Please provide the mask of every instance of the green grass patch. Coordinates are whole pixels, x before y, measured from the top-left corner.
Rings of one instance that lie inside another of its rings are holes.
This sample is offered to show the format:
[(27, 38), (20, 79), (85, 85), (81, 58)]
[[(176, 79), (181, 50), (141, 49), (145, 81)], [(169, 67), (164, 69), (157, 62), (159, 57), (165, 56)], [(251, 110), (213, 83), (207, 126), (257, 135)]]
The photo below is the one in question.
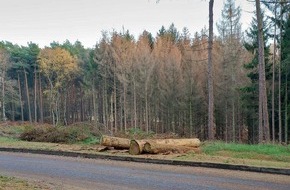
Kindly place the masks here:
[(203, 152), (208, 155), (215, 156), (222, 156), (235, 158), (248, 159), (255, 159), (268, 160), (277, 161), (290, 162), (290, 145), (286, 146), (271, 144), (259, 144), (255, 145), (241, 144), (230, 143), (218, 142), (208, 142), (203, 144), (202, 149)]
[(0, 141), (1, 145), (3, 143), (12, 143), (20, 141), (19, 139), (8, 137), (1, 137), (0, 135)]

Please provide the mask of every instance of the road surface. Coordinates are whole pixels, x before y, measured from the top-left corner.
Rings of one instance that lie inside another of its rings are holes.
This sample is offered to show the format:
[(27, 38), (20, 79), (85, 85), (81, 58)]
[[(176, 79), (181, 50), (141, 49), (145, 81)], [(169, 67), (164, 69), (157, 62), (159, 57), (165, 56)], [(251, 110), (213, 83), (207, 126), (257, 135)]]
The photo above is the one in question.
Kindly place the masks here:
[(13, 176), (33, 181), (44, 182), (51, 185), (55, 189), (110, 189), (123, 190), (137, 189), (164, 190), (194, 190), (192, 189), (201, 190), (248, 189), (265, 190), (269, 189), (282, 190), (290, 190), (290, 177), (285, 175), (266, 174), (250, 172), (234, 171), (225, 170), (194, 167), (174, 166), (150, 164), (127, 162), (103, 160), (98, 160), (78, 158), (71, 158), (56, 156), (41, 155), (0, 152), (0, 175)]

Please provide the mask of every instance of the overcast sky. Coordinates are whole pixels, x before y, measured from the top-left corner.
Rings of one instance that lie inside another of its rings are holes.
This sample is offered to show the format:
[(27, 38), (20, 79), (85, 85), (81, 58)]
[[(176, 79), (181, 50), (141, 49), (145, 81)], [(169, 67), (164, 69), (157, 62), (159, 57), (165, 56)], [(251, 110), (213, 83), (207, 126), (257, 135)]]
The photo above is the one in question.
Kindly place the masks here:
[[(129, 30), (133, 35), (138, 36), (145, 29), (150, 32), (155, 36), (157, 32), (163, 24), (167, 28), (173, 22), (180, 32), (183, 27), (187, 27), (191, 34), (201, 31), (201, 29), (208, 25), (208, 0), (161, 0), (157, 5), (155, 0), (0, 0), (0, 41), (4, 40), (21, 45), (25, 45), (30, 41), (38, 44), (42, 47), (49, 44), (53, 41), (63, 42), (67, 39), (73, 42), (77, 40), (81, 41), (86, 47), (93, 47), (101, 37), (101, 30), (114, 31), (112, 30), (121, 31), (123, 27)], [(240, 5), (242, 9), (242, 17), (243, 29), (247, 28), (253, 15), (254, 4), (250, 3), (245, 0), (236, 0), (236, 5)], [(214, 21), (216, 22), (220, 17), (224, 0), (215, 0), (214, 5)]]

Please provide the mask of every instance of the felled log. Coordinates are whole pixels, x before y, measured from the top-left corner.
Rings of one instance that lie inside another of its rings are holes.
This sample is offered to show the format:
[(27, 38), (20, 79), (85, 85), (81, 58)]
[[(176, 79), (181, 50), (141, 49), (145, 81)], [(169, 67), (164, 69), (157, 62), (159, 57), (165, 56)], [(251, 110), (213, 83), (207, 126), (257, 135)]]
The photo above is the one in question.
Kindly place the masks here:
[(154, 154), (164, 154), (172, 152), (173, 153), (187, 153), (192, 151), (193, 152), (199, 152), (199, 148), (195, 147), (181, 146), (172, 145), (162, 144), (158, 144), (155, 142), (147, 142), (144, 144), (144, 148), (143, 151), (147, 153)]
[(125, 138), (121, 138), (109, 136), (103, 135), (102, 136), (100, 140), (100, 143), (102, 146), (113, 147), (117, 149), (129, 149), (130, 147), (130, 140)]
[(130, 146), (129, 153), (133, 155), (136, 155), (144, 153), (154, 154), (161, 153), (173, 152), (174, 153), (184, 153), (192, 151), (199, 151), (198, 147), (200, 146), (200, 140), (196, 138), (191, 138), (193, 139), (160, 139), (140, 140), (131, 140)]
[(142, 154), (144, 149), (144, 144), (147, 142), (143, 140), (131, 140), (130, 144), (129, 153), (129, 154), (133, 155), (137, 155)]
[(162, 139), (148, 140), (147, 142), (153, 143), (161, 145), (175, 146), (179, 146), (194, 147), (199, 147), (201, 142), (200, 141), (198, 138), (190, 138), (188, 139)]

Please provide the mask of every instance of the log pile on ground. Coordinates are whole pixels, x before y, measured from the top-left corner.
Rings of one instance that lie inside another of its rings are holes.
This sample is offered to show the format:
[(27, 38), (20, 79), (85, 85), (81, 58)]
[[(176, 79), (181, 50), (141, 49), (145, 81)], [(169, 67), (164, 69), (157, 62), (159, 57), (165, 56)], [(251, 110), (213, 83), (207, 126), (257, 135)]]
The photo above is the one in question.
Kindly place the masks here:
[(200, 152), (200, 140), (196, 138), (184, 139), (160, 139), (138, 140), (130, 140), (125, 138), (121, 138), (108, 136), (102, 136), (101, 141), (101, 145), (109, 147), (113, 147), (116, 149), (128, 149), (130, 154), (134, 155), (145, 154), (162, 154), (177, 153)]

